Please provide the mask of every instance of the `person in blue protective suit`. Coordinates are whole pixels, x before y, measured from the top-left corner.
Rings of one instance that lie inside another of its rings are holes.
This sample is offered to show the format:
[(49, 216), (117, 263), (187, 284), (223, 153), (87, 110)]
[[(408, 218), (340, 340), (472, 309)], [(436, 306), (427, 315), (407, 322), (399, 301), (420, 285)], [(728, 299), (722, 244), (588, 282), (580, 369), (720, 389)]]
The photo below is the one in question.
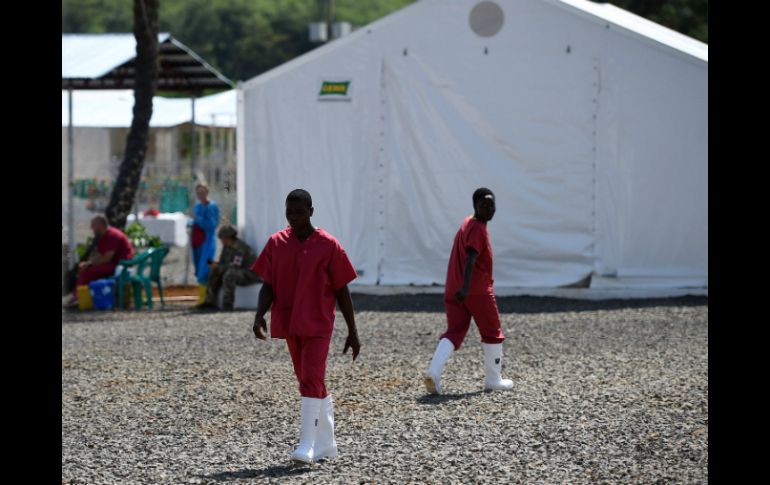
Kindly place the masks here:
[(216, 232), (219, 222), (219, 209), (215, 201), (208, 200), (209, 191), (205, 184), (200, 183), (196, 185), (196, 196), (198, 200), (193, 208), (193, 222), (191, 234), (191, 243), (194, 268), (196, 277), (199, 284), (206, 284), (208, 280), (209, 268), (209, 262), (214, 259), (216, 248)]

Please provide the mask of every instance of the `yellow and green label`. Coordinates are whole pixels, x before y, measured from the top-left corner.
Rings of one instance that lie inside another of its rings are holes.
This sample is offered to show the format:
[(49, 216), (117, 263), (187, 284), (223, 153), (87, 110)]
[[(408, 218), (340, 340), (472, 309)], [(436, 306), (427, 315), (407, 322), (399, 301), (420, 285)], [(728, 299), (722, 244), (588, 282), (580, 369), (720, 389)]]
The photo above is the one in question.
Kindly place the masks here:
[(347, 96), (349, 87), (350, 81), (339, 82), (335, 82), (323, 81), (319, 95), (320, 96), (334, 95), (341, 96)]

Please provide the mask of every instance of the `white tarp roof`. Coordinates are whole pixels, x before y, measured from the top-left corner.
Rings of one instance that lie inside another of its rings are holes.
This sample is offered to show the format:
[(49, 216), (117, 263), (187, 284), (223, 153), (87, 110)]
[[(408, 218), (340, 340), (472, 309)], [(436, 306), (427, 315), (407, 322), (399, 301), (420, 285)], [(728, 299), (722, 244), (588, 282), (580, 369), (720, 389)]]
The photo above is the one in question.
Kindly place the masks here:
[[(118, 33), (114, 34), (62, 34), (62, 78), (97, 78), (106, 74), (116, 67), (129, 61), (136, 56), (136, 41), (133, 34)], [(171, 36), (167, 33), (159, 33), (157, 42), (162, 43)]]
[[(62, 89), (133, 89), (135, 80), (136, 39), (132, 33), (109, 33), (107, 34), (62, 34)], [(158, 58), (159, 68), (157, 86), (158, 91), (187, 92), (199, 93), (209, 89), (223, 90), (233, 87), (233, 83), (214, 68), (188, 47), (167, 33), (159, 33), (158, 38)]]
[[(96, 80), (134, 59), (136, 55), (136, 39), (132, 33), (102, 34), (62, 34), (62, 80)], [(134, 99), (132, 89), (95, 89), (79, 90), (73, 91), (73, 122), (76, 127), (129, 127), (132, 123)], [(185, 62), (192, 65), (185, 72), (193, 70), (197, 73), (190, 80), (205, 88), (207, 82), (229, 82), (195, 53), (175, 39), (168, 33), (159, 33), (158, 38), (161, 63), (172, 61), (164, 58), (172, 55), (174, 62)], [(234, 89), (196, 99), (196, 124), (234, 127), (236, 120), (236, 97)], [(153, 100), (153, 112), (150, 127), (169, 127), (192, 121), (192, 106), (189, 98), (166, 98), (155, 96)], [(62, 89), (62, 126), (68, 126), (68, 92)], [(167, 67), (172, 70), (180, 67), (172, 63)], [(160, 45), (168, 41), (172, 45)]]
[(609, 3), (599, 3), (583, 0), (545, 0), (560, 8), (569, 8), (593, 21), (602, 21), (623, 29), (628, 33), (636, 36), (639, 40), (656, 42), (671, 49), (672, 52), (678, 51), (708, 63), (708, 45), (702, 42), (644, 18)]
[[(315, 202), (314, 222), (339, 238), (360, 273), (357, 284), (411, 285), (443, 284), (452, 240), (463, 217), (472, 213), (471, 193), (485, 185), (496, 193), (498, 212), (489, 226), (495, 257), (495, 286), (555, 289), (592, 277), (591, 287), (706, 287), (708, 279), (708, 46), (615, 7), (581, 0), (496, 0), (505, 17), (500, 31), (486, 38), (471, 31), (469, 17), (479, 0), (424, 0), (255, 78), (239, 87), (239, 187), (238, 218), (246, 241), (260, 249), (270, 234), (286, 226), (283, 204), (287, 192), (300, 186), (309, 190)], [(323, 81), (349, 81), (349, 96), (343, 101), (323, 102), (318, 94)]]
[[(73, 124), (77, 127), (130, 127), (133, 117), (134, 95), (132, 90), (85, 90), (81, 91), (73, 91)], [(200, 98), (195, 100), (196, 121), (197, 125), (234, 127), (236, 123), (236, 90), (231, 90)], [(150, 127), (169, 127), (191, 122), (192, 107), (190, 98), (167, 98), (155, 96), (153, 100), (153, 111)], [(68, 126), (68, 93), (62, 89), (62, 126)]]

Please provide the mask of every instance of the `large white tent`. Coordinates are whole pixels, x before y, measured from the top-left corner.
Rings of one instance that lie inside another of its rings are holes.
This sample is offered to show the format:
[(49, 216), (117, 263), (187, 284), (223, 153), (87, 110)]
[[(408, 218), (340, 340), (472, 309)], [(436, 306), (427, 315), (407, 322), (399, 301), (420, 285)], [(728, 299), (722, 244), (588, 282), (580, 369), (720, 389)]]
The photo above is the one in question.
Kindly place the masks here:
[(344, 245), (364, 285), (443, 285), (452, 239), (463, 217), (472, 213), (471, 194), (477, 187), (488, 186), (497, 195), (497, 214), (489, 226), (495, 256), (494, 271), (496, 288), (557, 288), (590, 284), (590, 288), (708, 288), (708, 46), (613, 6), (581, 0), (423, 0), (242, 84), (238, 88), (238, 187), (238, 220), (245, 240), (260, 250), (270, 234), (286, 226), (282, 205), (288, 191), (302, 186), (312, 194), (315, 208), (314, 223), (335, 235)]

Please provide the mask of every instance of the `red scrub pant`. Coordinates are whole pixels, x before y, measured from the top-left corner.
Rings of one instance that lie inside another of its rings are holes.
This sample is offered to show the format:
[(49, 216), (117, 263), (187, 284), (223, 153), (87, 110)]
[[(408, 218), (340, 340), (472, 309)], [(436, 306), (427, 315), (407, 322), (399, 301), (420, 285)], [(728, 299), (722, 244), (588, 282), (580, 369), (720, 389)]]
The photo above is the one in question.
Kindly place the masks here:
[(86, 285), (91, 282), (102, 278), (111, 277), (114, 273), (117, 265), (112, 263), (104, 263), (100, 264), (95, 264), (79, 270), (76, 286), (72, 293), (77, 297), (77, 286)]
[(447, 318), (447, 330), (440, 338), (447, 338), (452, 342), (456, 350), (460, 349), (469, 328), (472, 316), (479, 330), (482, 342), (491, 344), (502, 343), (505, 338), (502, 332), (498, 308), (493, 294), (482, 294), (480, 295), (468, 295), (463, 302), (459, 302), (453, 297), (445, 298), (445, 306)]
[(299, 386), (301, 396), (306, 397), (324, 399), (328, 394), (325, 384), (325, 372), (327, 356), (331, 337), (308, 337), (288, 336), (286, 340)]

